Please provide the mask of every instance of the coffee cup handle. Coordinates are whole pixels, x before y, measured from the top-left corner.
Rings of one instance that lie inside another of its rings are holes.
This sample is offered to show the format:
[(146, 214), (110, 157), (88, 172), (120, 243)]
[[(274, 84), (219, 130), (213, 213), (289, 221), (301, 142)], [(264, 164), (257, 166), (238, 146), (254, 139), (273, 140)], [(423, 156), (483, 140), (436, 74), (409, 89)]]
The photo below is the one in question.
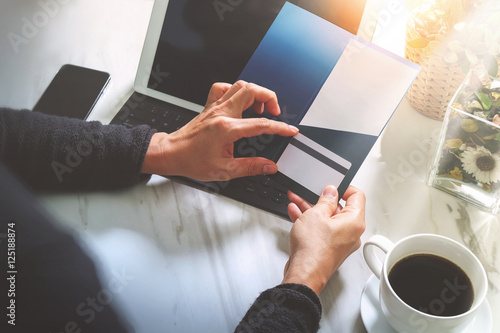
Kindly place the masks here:
[(385, 237), (380, 235), (374, 235), (364, 244), (363, 248), (363, 252), (365, 260), (367, 264), (376, 277), (380, 279), (381, 273), (382, 273), (383, 263), (378, 257), (375, 252), (375, 247), (377, 247), (383, 251), (386, 254), (391, 250), (394, 245), (394, 243)]

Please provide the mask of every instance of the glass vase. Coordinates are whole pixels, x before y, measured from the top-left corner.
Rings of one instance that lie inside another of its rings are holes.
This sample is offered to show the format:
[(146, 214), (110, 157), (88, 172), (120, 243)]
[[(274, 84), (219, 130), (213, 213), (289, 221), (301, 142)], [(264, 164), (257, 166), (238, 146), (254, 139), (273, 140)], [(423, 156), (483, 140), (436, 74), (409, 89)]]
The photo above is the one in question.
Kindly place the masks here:
[(500, 211), (500, 80), (494, 78), (478, 71), (470, 71), (454, 95), (449, 104), (444, 118), (435, 158), (430, 170), (428, 180), (429, 185), (453, 195), (486, 211), (497, 215)]

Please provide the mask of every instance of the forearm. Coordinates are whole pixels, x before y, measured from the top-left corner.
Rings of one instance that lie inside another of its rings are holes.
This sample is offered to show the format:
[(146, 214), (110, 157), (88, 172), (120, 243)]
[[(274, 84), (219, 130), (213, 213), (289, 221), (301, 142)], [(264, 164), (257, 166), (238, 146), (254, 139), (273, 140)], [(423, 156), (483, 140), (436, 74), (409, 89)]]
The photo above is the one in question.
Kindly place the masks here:
[(103, 125), (98, 122), (86, 122), (74, 119), (49, 116), (28, 111), (17, 111), (1, 109), (0, 114), (0, 159), (15, 173), (32, 188), (44, 190), (91, 190), (120, 188), (134, 184), (145, 178), (140, 171), (150, 141), (154, 131), (145, 125), (132, 129), (114, 125)]
[(328, 281), (329, 275), (324, 274), (321, 269), (316, 263), (312, 263), (306, 260), (302, 264), (298, 265), (293, 265), (293, 267), (289, 267), (286, 271), (283, 279), (282, 284), (286, 284), (291, 283), (304, 285), (308, 287), (312, 290), (319, 296)]
[(318, 297), (311, 289), (303, 285), (297, 284), (283, 284), (274, 288), (264, 291), (257, 299), (248, 311), (236, 329), (236, 333), (251, 332), (271, 333), (280, 332), (298, 332), (302, 333), (317, 332), (319, 328), (319, 323), (321, 316), (321, 305)]

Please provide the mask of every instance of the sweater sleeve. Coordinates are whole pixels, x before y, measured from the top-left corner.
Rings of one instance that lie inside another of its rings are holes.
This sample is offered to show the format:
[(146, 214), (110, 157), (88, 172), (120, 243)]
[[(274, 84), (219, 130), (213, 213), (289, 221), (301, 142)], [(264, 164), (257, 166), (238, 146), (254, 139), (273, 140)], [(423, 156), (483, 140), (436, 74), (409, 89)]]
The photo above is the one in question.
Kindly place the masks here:
[(145, 125), (130, 129), (119, 125), (104, 125), (97, 121), (90, 122), (62, 117), (58, 117), (24, 110), (20, 111), (4, 109), (0, 109), (0, 159), (28, 185), (35, 190), (91, 190), (116, 189), (129, 186), (147, 179), (149, 175), (140, 174), (141, 167), (154, 130)]
[(264, 291), (255, 301), (237, 327), (234, 333), (278, 333), (282, 332), (293, 333), (302, 333), (317, 332), (319, 329), (319, 324), (321, 316), (321, 304), (317, 295), (311, 289), (304, 285), (296, 284), (284, 284)]

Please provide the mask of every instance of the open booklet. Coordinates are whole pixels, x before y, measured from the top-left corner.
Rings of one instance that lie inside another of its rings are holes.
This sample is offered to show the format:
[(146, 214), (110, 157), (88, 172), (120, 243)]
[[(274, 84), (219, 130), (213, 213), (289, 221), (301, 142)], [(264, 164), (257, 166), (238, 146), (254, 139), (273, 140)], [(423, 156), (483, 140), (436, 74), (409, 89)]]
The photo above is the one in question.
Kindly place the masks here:
[[(279, 170), (273, 178), (294, 192), (314, 204), (326, 185), (336, 185), (341, 197), (420, 70), (420, 67), (400, 57), (390, 53), (291, 3), (286, 3), (240, 76), (240, 79), (260, 85), (276, 92), (282, 112), (278, 119), (299, 127), (300, 133), (291, 139), (277, 136), (262, 136), (241, 142), (236, 145), (235, 153), (240, 156), (247, 156), (251, 153), (271, 159), (277, 163)], [(245, 112), (245, 116), (255, 116)]]

